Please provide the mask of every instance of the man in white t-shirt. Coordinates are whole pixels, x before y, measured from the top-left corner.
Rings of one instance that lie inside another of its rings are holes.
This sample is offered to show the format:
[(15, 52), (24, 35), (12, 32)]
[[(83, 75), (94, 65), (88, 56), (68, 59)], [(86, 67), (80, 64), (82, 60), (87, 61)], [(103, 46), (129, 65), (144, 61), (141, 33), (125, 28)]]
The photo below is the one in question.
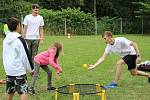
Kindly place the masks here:
[(117, 61), (116, 66), (116, 72), (114, 82), (111, 83), (103, 87), (108, 88), (113, 88), (117, 87), (117, 84), (119, 80), (121, 73), (121, 68), (123, 64), (127, 64), (128, 68), (129, 72), (130, 70), (131, 75), (136, 76), (145, 76), (149, 78), (150, 78), (150, 74), (140, 71), (136, 69), (136, 63), (138, 63), (142, 60), (141, 59), (140, 53), (138, 47), (136, 43), (127, 39), (123, 37), (119, 37), (115, 38), (112, 37), (112, 33), (109, 31), (105, 31), (102, 35), (102, 37), (104, 41), (107, 45), (104, 53), (97, 61), (94, 65), (90, 64), (88, 70), (95, 68), (95, 67), (103, 62), (109, 54), (114, 53), (118, 54), (121, 58), (121, 59)]
[(30, 14), (26, 16), (25, 16), (23, 24), (24, 24), (24, 28), (23, 35), (25, 38), (27, 42), (29, 49), (30, 55), (31, 53), (32, 58), (34, 58), (34, 57), (37, 53), (38, 52), (39, 42), (42, 43), (43, 43), (43, 28), (44, 24), (43, 17), (38, 14), (39, 12), (39, 5), (37, 4), (33, 4), (32, 7), (32, 14)]

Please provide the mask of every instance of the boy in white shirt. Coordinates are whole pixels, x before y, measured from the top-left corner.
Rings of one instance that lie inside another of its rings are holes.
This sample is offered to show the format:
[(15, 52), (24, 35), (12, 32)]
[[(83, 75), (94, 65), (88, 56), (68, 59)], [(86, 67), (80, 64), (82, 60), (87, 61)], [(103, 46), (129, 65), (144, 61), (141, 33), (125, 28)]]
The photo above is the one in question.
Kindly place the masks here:
[(136, 76), (145, 76), (149, 78), (150, 76), (150, 74), (140, 71), (136, 69), (136, 63), (138, 63), (142, 60), (141, 59), (140, 53), (138, 47), (136, 43), (127, 39), (123, 37), (119, 37), (115, 38), (112, 37), (112, 33), (109, 31), (105, 31), (102, 35), (102, 37), (104, 41), (107, 45), (104, 53), (97, 61), (94, 65), (90, 64), (88, 69), (92, 69), (96, 67), (98, 65), (102, 63), (110, 53), (114, 53), (118, 54), (121, 58), (121, 59), (117, 61), (116, 66), (116, 72), (114, 82), (111, 83), (105, 86), (105, 88), (113, 88), (117, 87), (117, 84), (119, 80), (121, 73), (121, 68), (123, 64), (127, 64), (128, 68), (128, 70), (130, 70), (131, 75)]
[(28, 94), (27, 96), (28, 91), (27, 80), (26, 74), (26, 70), (30, 71), (28, 72), (33, 72), (33, 68), (31, 68), (28, 58), (25, 51), (24, 47), (22, 43), (18, 37), (22, 36), (19, 34), (20, 30), (20, 23), (18, 19), (14, 18), (9, 18), (7, 24), (10, 31), (6, 36), (3, 42), (3, 63), (6, 75), (6, 91), (7, 93), (6, 100), (12, 100), (13, 96), (16, 90), (20, 96), (20, 100), (28, 100)]

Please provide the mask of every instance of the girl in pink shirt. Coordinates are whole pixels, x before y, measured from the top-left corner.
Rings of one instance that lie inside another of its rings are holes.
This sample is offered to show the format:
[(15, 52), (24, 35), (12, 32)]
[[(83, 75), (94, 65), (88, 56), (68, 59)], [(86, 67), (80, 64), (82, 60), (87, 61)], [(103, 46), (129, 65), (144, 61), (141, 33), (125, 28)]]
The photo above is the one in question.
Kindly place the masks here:
[(54, 90), (55, 88), (56, 87), (52, 87), (51, 78), (52, 80), (52, 72), (49, 68), (48, 66), (49, 64), (54, 68), (56, 69), (57, 76), (58, 78), (59, 72), (60, 74), (62, 70), (58, 63), (58, 57), (63, 48), (62, 44), (57, 42), (55, 43), (46, 51), (40, 53), (35, 56), (34, 59), (35, 64), (34, 69), (35, 70), (33, 75), (31, 85), (29, 89), (29, 93), (33, 95), (35, 94), (34, 88), (36, 79), (37, 79), (40, 67), (47, 73), (48, 79), (48, 88), (46, 89), (50, 90)]

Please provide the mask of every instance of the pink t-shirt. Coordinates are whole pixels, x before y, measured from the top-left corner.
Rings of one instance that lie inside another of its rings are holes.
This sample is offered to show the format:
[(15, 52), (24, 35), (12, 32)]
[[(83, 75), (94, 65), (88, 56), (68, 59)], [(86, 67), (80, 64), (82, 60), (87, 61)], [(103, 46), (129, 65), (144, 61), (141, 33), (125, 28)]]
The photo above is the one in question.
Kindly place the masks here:
[(50, 48), (46, 51), (42, 52), (38, 54), (34, 57), (34, 61), (40, 65), (48, 65), (49, 64), (56, 69), (56, 72), (59, 73), (61, 72), (61, 68), (58, 63), (58, 59), (56, 57), (55, 59), (56, 52), (56, 48)]

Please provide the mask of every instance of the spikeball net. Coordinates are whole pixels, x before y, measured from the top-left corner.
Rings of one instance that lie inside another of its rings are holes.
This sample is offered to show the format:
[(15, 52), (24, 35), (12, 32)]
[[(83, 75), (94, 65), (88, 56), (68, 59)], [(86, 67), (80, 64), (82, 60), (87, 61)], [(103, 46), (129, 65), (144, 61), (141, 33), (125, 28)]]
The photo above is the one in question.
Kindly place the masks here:
[[(68, 84), (70, 85), (63, 86), (56, 89), (55, 100), (102, 100), (106, 100), (106, 93), (104, 88), (102, 88), (104, 87), (98, 84)], [(101, 95), (101, 99), (100, 98)]]

